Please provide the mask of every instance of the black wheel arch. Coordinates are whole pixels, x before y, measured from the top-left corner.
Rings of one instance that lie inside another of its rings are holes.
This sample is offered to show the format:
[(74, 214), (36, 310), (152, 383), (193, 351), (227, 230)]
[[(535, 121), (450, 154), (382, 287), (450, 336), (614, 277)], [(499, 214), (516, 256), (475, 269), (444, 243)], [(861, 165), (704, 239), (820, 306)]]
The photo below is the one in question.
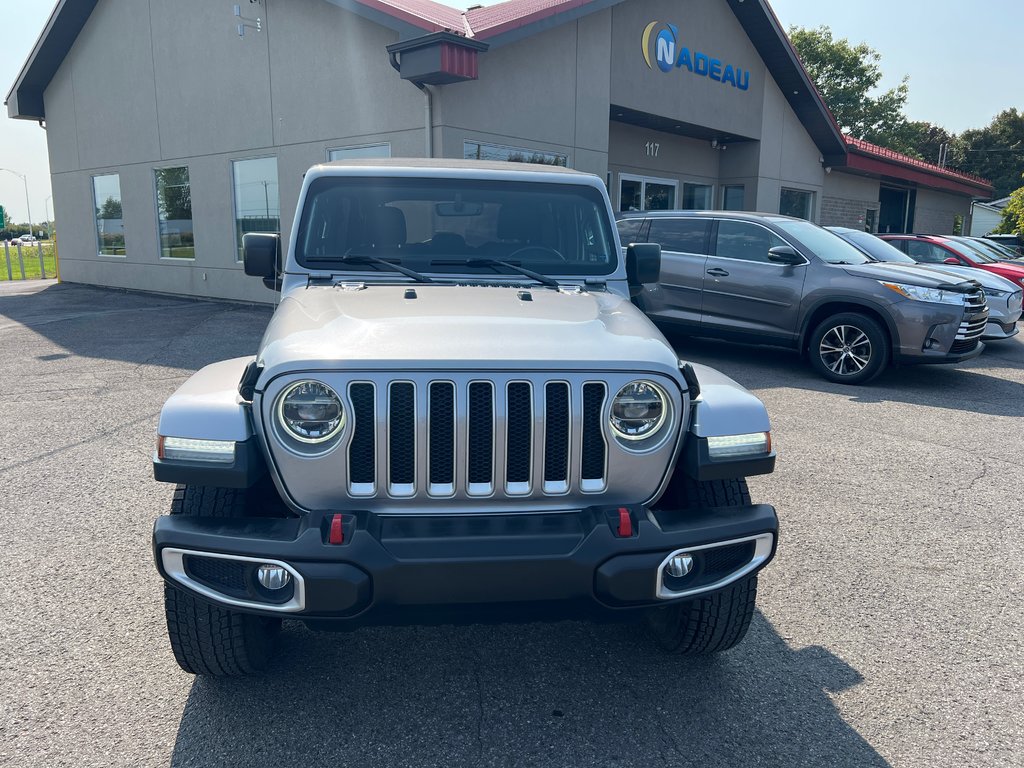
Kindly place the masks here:
[(890, 313), (880, 304), (865, 299), (844, 297), (823, 297), (808, 307), (802, 320), (798, 348), (802, 358), (807, 356), (810, 335), (821, 322), (832, 315), (849, 312), (863, 314), (879, 322), (888, 332), (890, 343), (890, 364), (896, 360), (900, 340), (898, 329)]

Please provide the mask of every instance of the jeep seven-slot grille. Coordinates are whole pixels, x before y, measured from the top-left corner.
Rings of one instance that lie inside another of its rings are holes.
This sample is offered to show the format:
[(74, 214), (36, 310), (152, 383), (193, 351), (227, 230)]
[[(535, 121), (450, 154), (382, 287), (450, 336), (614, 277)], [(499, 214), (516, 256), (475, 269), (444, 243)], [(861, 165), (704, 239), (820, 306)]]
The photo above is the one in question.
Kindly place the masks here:
[[(353, 496), (442, 497), (459, 494), (482, 497), (498, 493), (511, 496), (567, 494), (575, 478), (583, 492), (605, 491), (607, 455), (602, 419), (607, 389), (603, 383), (570, 384), (564, 381), (518, 380), (457, 382), (443, 380), (393, 381), (382, 389), (369, 382), (353, 382), (348, 386), (355, 426), (348, 448), (348, 490)], [(417, 451), (425, 449), (426, 455), (418, 458)]]

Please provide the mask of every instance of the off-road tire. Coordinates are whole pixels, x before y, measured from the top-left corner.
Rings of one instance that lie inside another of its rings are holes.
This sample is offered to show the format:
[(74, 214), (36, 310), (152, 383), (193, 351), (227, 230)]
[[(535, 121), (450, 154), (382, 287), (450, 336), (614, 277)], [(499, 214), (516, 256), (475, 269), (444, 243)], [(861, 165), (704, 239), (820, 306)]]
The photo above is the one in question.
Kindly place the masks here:
[[(646, 616), (647, 629), (660, 647), (667, 652), (682, 655), (709, 655), (730, 649), (743, 639), (749, 627), (755, 607), (757, 579), (753, 575), (711, 594), (652, 610)], [(658, 506), (681, 509), (698, 509), (747, 506), (751, 503), (750, 493), (745, 479), (739, 478), (705, 481), (695, 481), (679, 469)]]
[(708, 655), (725, 651), (739, 643), (747, 633), (754, 611), (758, 578), (751, 576), (709, 595), (691, 600), (681, 604), (656, 609), (647, 616), (648, 631), (665, 652), (683, 655)]
[[(890, 341), (888, 331), (877, 321), (865, 315), (853, 312), (836, 314), (825, 319), (812, 331), (808, 343), (808, 357), (812, 368), (822, 377), (833, 382), (851, 385), (866, 384), (880, 374), (886, 367), (890, 358)], [(858, 352), (857, 358), (848, 357), (846, 363), (839, 362), (838, 353), (829, 353), (827, 360), (823, 352), (823, 341), (828, 335), (832, 343), (829, 347), (836, 346), (842, 343), (836, 334), (841, 334), (851, 341), (860, 339), (862, 333), (868, 342), (859, 346), (851, 346), (849, 350)], [(861, 365), (862, 358), (868, 361), (858, 370), (852, 370)], [(841, 370), (833, 370), (838, 364)]]
[[(238, 676), (263, 671), (272, 656), (281, 621), (224, 609), (202, 600), (183, 590), (165, 583), (164, 592), (166, 620), (171, 647), (177, 663), (185, 671), (196, 675), (217, 676)], [(196, 486), (177, 486), (171, 505), (171, 515), (226, 518), (246, 516), (246, 495), (245, 490)]]

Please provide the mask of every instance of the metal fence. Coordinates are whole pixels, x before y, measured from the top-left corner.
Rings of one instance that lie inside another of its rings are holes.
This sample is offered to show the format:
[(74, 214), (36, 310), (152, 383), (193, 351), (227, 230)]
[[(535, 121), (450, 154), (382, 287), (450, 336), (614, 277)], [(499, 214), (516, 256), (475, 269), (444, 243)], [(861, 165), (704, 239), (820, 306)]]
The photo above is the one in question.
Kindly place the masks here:
[[(26, 270), (26, 258), (32, 260), (31, 245), (25, 246), (19, 242), (13, 247), (16, 251), (18, 279), (22, 280), (31, 279), (47, 279), (47, 275), (42, 242), (38, 240), (33, 243), (36, 247), (39, 271), (38, 278), (35, 274), (29, 275)], [(6, 279), (12, 282), (15, 278), (12, 247), (9, 241), (4, 240), (4, 259), (6, 270)], [(51, 277), (56, 277), (54, 273)]]

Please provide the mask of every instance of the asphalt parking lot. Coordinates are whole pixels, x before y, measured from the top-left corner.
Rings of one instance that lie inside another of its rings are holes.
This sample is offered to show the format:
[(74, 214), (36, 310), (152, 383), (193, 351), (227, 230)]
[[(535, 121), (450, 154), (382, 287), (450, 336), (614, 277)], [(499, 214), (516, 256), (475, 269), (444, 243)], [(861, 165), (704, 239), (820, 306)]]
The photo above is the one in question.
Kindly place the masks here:
[(817, 379), (796, 357), (780, 351), (677, 338), (681, 356), (718, 367), (757, 393), (768, 405), (780, 458), (776, 474), (750, 481), (754, 499), (777, 505), (783, 528), (778, 558), (762, 575), (758, 614), (744, 644), (710, 663), (661, 656), (633, 626), (549, 625), (374, 629), (324, 636), (293, 625), (285, 631), (279, 661), (264, 677), (235, 681), (197, 680), (177, 669), (166, 642), (160, 585), (148, 549), (152, 521), (167, 508), (173, 488), (153, 482), (149, 462), (160, 404), (191, 372), (212, 361), (254, 352), (270, 309), (37, 282), (0, 284), (0, 766), (213, 766), (997, 766), (1024, 765), (1024, 669), (1021, 568), (1024, 557), (1024, 340), (997, 343), (966, 365), (890, 371), (869, 388), (847, 388)]

